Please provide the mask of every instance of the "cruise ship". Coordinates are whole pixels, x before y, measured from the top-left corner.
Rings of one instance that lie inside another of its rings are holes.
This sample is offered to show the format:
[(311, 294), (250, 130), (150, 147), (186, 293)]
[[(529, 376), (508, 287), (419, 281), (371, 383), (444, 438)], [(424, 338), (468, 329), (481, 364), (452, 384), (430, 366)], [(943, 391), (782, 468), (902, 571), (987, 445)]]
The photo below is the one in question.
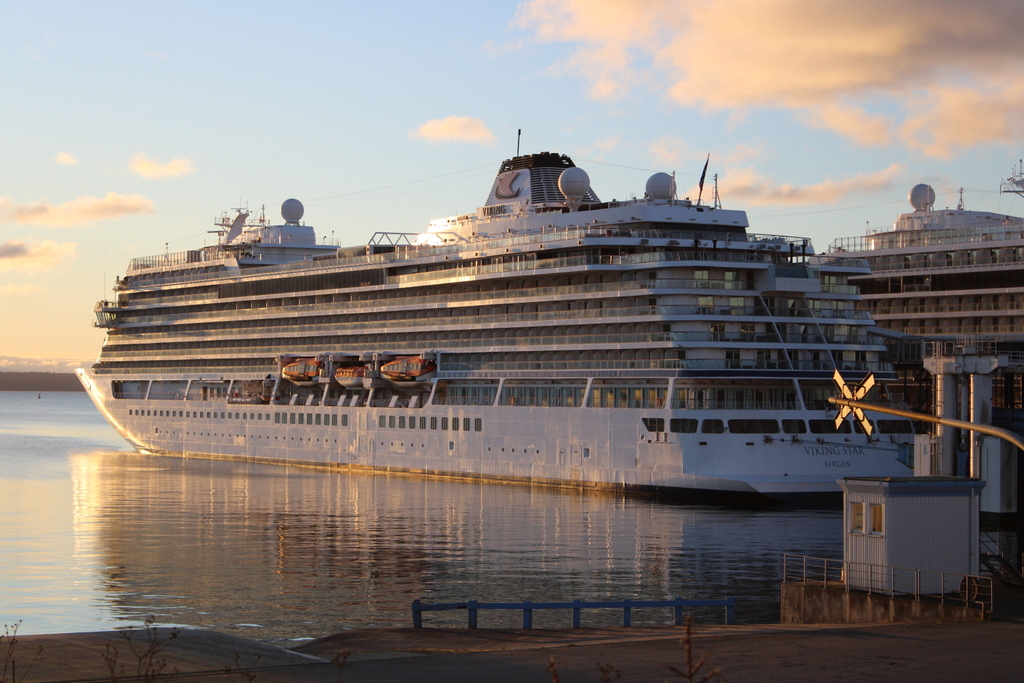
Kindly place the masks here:
[(105, 418), (140, 452), (181, 456), (652, 493), (711, 503), (794, 501), (839, 497), (836, 479), (847, 476), (906, 476), (912, 473), (912, 423), (869, 412), (875, 428), (868, 435), (849, 419), (836, 426), (830, 403), (836, 370), (852, 386), (872, 372), (878, 383), (867, 400), (889, 402), (885, 381), (896, 377), (851, 278), (869, 273), (865, 261), (817, 254), (808, 239), (750, 233), (745, 212), (677, 198), (673, 175), (655, 172), (635, 198), (601, 201), (585, 172), (566, 155), (547, 152), (514, 157), (502, 163), (484, 205), (472, 213), (436, 220), (419, 232), (377, 232), (364, 244), (349, 248), (318, 241), (299, 200), (284, 201), (281, 224), (240, 211), (217, 222), (218, 245), (132, 260), (110, 299), (96, 304), (97, 325), (107, 331), (98, 361), (78, 375)]
[[(886, 336), (900, 376), (899, 386), (889, 385), (903, 394), (915, 409), (931, 411), (932, 377), (923, 369), (922, 354), (953, 355), (955, 349), (974, 348), (976, 353), (1021, 356), (1024, 349), (1024, 218), (990, 211), (966, 210), (962, 200), (956, 208), (936, 208), (934, 188), (918, 183), (907, 196), (913, 211), (898, 215), (894, 223), (861, 236), (836, 239), (827, 250), (829, 257), (869, 263), (870, 272), (850, 276), (849, 281), (859, 287), (863, 300), (858, 306), (871, 315)], [(1021, 410), (1024, 397), (1024, 378), (1019, 371), (1020, 363), (1015, 362), (995, 375), (994, 406)], [(1001, 192), (1024, 196), (1024, 162), (1020, 170), (1003, 182)]]

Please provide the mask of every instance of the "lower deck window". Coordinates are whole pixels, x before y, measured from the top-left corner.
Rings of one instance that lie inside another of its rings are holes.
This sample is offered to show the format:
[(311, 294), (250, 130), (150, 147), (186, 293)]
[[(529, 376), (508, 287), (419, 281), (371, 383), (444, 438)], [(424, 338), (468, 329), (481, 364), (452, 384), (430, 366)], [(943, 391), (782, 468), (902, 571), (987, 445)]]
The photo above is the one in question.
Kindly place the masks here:
[(724, 433), (725, 429), (725, 426), (723, 421), (719, 419), (707, 419), (702, 422), (701, 433), (713, 433), (717, 434)]
[(834, 420), (808, 420), (810, 433), (817, 434), (832, 434), (841, 433), (846, 434), (851, 433), (851, 427), (848, 420), (842, 422), (839, 428), (836, 428)]
[(652, 432), (665, 432), (665, 422), (664, 418), (656, 418), (646, 417), (641, 419), (646, 430)]
[(689, 418), (674, 418), (670, 420), (669, 427), (671, 432), (676, 433), (697, 433), (698, 420)]
[(728, 421), (728, 428), (731, 433), (742, 434), (775, 434), (779, 433), (779, 425), (777, 420), (771, 419), (732, 419)]
[(805, 422), (799, 419), (782, 419), (782, 428), (784, 433), (789, 434), (803, 434), (807, 432), (807, 428)]

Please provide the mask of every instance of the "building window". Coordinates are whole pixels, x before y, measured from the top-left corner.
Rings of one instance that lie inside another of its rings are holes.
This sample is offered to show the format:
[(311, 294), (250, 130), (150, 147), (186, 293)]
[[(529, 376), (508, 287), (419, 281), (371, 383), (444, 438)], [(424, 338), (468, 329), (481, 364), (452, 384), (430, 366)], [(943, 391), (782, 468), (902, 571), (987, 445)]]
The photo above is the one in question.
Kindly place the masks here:
[(379, 428), (385, 428), (386, 426), (386, 418), (384, 415), (380, 415), (378, 419), (378, 424)]
[[(394, 429), (396, 425), (396, 416), (392, 415), (391, 415), (389, 416), (388, 417), (388, 428)], [(404, 417), (403, 419), (403, 424), (404, 422)]]
[(483, 431), (482, 430), (482, 418), (475, 418), (474, 421), (474, 431), (479, 432)]
[(856, 533), (860, 534), (864, 533), (864, 510), (865, 504), (862, 502), (852, 502), (850, 505), (850, 533)]
[(868, 506), (870, 513), (870, 528), (869, 533), (873, 535), (884, 535), (884, 504), (872, 504)]

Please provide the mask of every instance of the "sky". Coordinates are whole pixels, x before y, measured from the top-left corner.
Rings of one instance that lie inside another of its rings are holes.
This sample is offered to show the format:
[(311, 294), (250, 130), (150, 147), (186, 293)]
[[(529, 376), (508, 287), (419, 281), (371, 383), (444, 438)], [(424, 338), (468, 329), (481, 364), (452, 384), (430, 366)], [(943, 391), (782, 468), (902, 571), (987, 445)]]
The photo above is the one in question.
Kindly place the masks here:
[(421, 233), (434, 218), (472, 211), (484, 202), (500, 161), (515, 155), (519, 129), (522, 153), (549, 151), (568, 154), (589, 173), (593, 189), (603, 200), (641, 195), (651, 172), (676, 172), (680, 195), (695, 198), (701, 169), (710, 154), (705, 202), (715, 175), (724, 208), (746, 210), (754, 233), (811, 237), (819, 253), (835, 239), (887, 227), (908, 207), (908, 190), (921, 181), (935, 187), (937, 208), (957, 206), (962, 188), (965, 208), (1024, 216), (1024, 198), (998, 192), (1024, 156), (1024, 4), (1017, 0), (544, 0), (472, 2), (70, 2), (2, 0), (0, 6), (0, 307), (0, 370), (66, 371), (95, 360), (104, 339), (92, 313), (132, 258), (211, 245), (214, 219), (239, 205), (277, 218), (282, 200), (299, 198), (319, 236), (362, 245), (377, 231)]

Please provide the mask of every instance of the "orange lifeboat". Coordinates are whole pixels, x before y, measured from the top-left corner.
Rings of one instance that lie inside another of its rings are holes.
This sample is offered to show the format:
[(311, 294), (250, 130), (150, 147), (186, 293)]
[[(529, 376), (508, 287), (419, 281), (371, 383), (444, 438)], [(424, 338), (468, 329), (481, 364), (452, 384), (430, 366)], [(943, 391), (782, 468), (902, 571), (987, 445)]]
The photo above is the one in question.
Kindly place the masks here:
[(355, 366), (345, 366), (337, 368), (334, 375), (336, 381), (343, 386), (362, 386), (362, 380), (366, 374), (366, 367), (363, 365), (357, 365)]
[(380, 370), (382, 375), (393, 382), (400, 382), (405, 383), (426, 381), (436, 369), (436, 362), (417, 356), (401, 358), (383, 365)]
[(310, 381), (314, 380), (319, 376), (323, 363), (313, 358), (300, 358), (282, 368), (282, 375), (286, 378), (295, 381)]

